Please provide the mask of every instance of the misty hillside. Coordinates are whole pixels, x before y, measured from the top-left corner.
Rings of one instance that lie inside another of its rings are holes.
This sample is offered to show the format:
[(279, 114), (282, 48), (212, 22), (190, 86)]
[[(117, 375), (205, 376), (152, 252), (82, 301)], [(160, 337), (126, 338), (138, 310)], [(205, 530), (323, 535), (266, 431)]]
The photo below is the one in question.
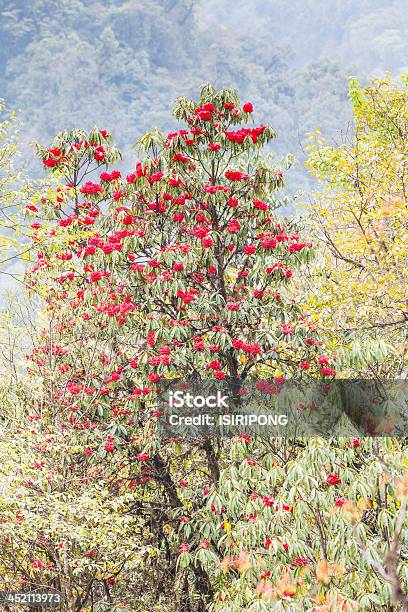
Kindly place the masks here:
[[(349, 119), (347, 103), (347, 77), (353, 73), (363, 79), (391, 70), (397, 73), (408, 67), (407, 16), (404, 0), (329, 0), (295, 0), (289, 3), (282, 0), (128, 0), (33, 0), (29, 3), (22, 0), (0, 0), (0, 97), (6, 98), (9, 108), (17, 108), (25, 125), (24, 140), (47, 142), (55, 132), (67, 127), (100, 125), (111, 130), (125, 150), (144, 132), (156, 125), (165, 131), (173, 127), (169, 112), (177, 95), (195, 95), (203, 82), (212, 81), (216, 86), (236, 86), (242, 99), (254, 102), (257, 121), (269, 121), (278, 131), (280, 137), (275, 149), (280, 154), (291, 150), (300, 160), (306, 133), (320, 127), (325, 134), (339, 137), (338, 130), (346, 128)], [(292, 173), (291, 187), (305, 186), (307, 179), (301, 168)], [(32, 162), (32, 172), (38, 167)]]

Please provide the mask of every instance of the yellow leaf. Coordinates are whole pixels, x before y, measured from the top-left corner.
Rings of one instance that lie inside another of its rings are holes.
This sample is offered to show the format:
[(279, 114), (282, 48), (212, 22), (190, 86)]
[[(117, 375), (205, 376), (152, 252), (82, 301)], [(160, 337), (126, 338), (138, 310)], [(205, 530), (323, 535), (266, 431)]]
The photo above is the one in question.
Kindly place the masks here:
[(318, 563), (316, 567), (316, 576), (317, 580), (323, 584), (327, 585), (330, 581), (331, 577), (330, 574), (330, 570), (328, 561), (325, 559), (321, 559)]
[(296, 593), (296, 586), (287, 572), (277, 583), (276, 586), (278, 593), (283, 597), (293, 597)]

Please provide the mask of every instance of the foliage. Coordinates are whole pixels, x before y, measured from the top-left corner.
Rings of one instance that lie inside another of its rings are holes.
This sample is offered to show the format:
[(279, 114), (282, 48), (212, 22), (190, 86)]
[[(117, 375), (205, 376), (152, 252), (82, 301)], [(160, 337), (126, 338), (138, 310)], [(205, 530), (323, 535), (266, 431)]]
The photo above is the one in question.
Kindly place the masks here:
[[(252, 124), (253, 104), (242, 104), (234, 91), (205, 85), (197, 101), (179, 97), (174, 117), (184, 125), (166, 136), (154, 129), (139, 140), (139, 160), (127, 175), (111, 167), (122, 159), (109, 131), (74, 129), (59, 133), (49, 147), (38, 145), (38, 154), (51, 179), (30, 213), (32, 265), (25, 279), (32, 296), (44, 305), (27, 355), (30, 380), (19, 381), (21, 392), (9, 396), (2, 425), (0, 505), (2, 578), (18, 585), (46, 584), (64, 590), (67, 612), (107, 609), (236, 612), (243, 610), (406, 610), (408, 605), (407, 528), (407, 453), (404, 439), (343, 437), (263, 438), (244, 432), (231, 440), (207, 438), (186, 440), (158, 435), (159, 392), (169, 379), (232, 381), (243, 391), (250, 381), (268, 380), (278, 395), (286, 379), (321, 380), (329, 393), (338, 360), (323, 347), (322, 337), (337, 350), (344, 345), (342, 330), (334, 336), (327, 327), (328, 306), (307, 296), (306, 283), (312, 261), (311, 231), (276, 214), (280, 205), (288, 201), (278, 197), (291, 158), (278, 162), (263, 150), (276, 138), (272, 127)], [(355, 89), (364, 145), (377, 147), (382, 124), (363, 106), (363, 93)], [(350, 189), (335, 219), (341, 224), (349, 203), (359, 202), (339, 162), (336, 191), (328, 195), (330, 205)], [(366, 303), (357, 316), (379, 322), (379, 306), (368, 283)], [(3, 330), (6, 350), (20, 332), (18, 318), (5, 316)], [(336, 159), (346, 152), (315, 146), (310, 159)], [(377, 335), (373, 335), (370, 360), (378, 366)], [(367, 117), (378, 121), (374, 136), (367, 127)], [(315, 405), (298, 404), (299, 414), (316, 409)], [(340, 325), (350, 313), (341, 308)], [(349, 234), (338, 231), (344, 245)], [(321, 290), (315, 275), (312, 290)], [(354, 249), (362, 261), (366, 252)]]
[[(37, 181), (29, 180), (24, 167), (19, 163), (21, 155), (19, 137), (19, 125), (15, 113), (7, 114), (4, 103), (0, 98), (0, 245), (2, 252), (0, 259), (0, 273), (11, 279), (19, 279), (15, 272), (22, 272), (17, 268), (28, 259), (28, 248), (25, 241), (26, 231), (26, 225), (25, 214), (27, 210), (39, 210), (35, 207), (39, 200), (38, 189), (45, 186), (44, 181)], [(17, 269), (13, 268), (13, 264)]]
[[(387, 610), (390, 602), (390, 583), (383, 580), (373, 568), (374, 563), (381, 565), (388, 551), (388, 540), (395, 532), (400, 503), (395, 493), (396, 477), (405, 472), (407, 457), (405, 447), (395, 440), (381, 441), (337, 438), (333, 439), (314, 438), (306, 441), (242, 439), (232, 447), (228, 464), (221, 473), (219, 486), (208, 493), (208, 503), (194, 518), (192, 533), (197, 532), (197, 547), (191, 552), (190, 563), (200, 560), (209, 571), (218, 591), (218, 598), (210, 608), (219, 611), (248, 609), (252, 611), (273, 610)], [(406, 591), (408, 566), (405, 560), (399, 564), (399, 571)], [(403, 539), (405, 551), (407, 533), (405, 529)]]
[[(301, 241), (296, 225), (279, 221), (273, 211), (280, 204), (274, 192), (283, 185), (283, 167), (271, 165), (269, 159), (260, 155), (261, 148), (276, 135), (269, 126), (238, 128), (252, 116), (252, 103), (241, 105), (234, 92), (205, 86), (198, 102), (180, 98), (174, 114), (189, 126), (165, 137), (154, 130), (139, 141), (144, 158), (124, 180), (119, 171), (107, 169), (120, 156), (106, 130), (61, 132), (49, 148), (38, 147), (43, 164), (67, 182), (51, 197), (43, 198), (42, 220), (34, 224), (33, 240), (38, 246), (38, 261), (28, 276), (30, 285), (45, 296), (50, 323), (31, 355), (33, 373), (45, 379), (44, 416), (74, 428), (94, 431), (92, 450), (100, 459), (118, 451), (132, 471), (132, 480), (147, 489), (147, 500), (164, 506), (155, 526), (163, 540), (162, 551), (168, 555), (173, 546), (173, 528), (167, 543), (164, 527), (183, 508), (200, 507), (202, 500), (199, 490), (209, 478), (217, 483), (224, 451), (210, 440), (187, 446), (162, 441), (154, 434), (157, 406), (155, 389), (161, 378), (190, 377), (243, 380), (252, 374), (273, 377), (279, 385), (285, 377), (309, 370), (330, 378), (334, 373), (326, 358), (322, 365), (315, 333), (302, 318), (297, 295), (291, 287), (292, 274), (309, 258), (311, 245)], [(212, 588), (199, 565), (193, 578), (203, 598)], [(99, 183), (91, 181), (91, 173), (100, 170)], [(178, 572), (170, 554), (169, 571)], [(191, 584), (181, 597), (190, 599)]]
[[(312, 173), (320, 180), (323, 190), (316, 194), (314, 203), (311, 209), (316, 233), (323, 243), (321, 266), (317, 272), (322, 278), (315, 291), (315, 297), (311, 302), (320, 324), (325, 326), (328, 335), (335, 338), (343, 336), (359, 357), (353, 360), (353, 351), (349, 351), (348, 365), (356, 370), (371, 369), (373, 363), (378, 365), (378, 374), (384, 377), (388, 374), (400, 376), (406, 367), (408, 315), (406, 297), (408, 249), (407, 196), (406, 192), (407, 166), (406, 162), (408, 113), (408, 96), (406, 80), (396, 83), (389, 74), (385, 79), (374, 80), (365, 90), (353, 78), (350, 82), (350, 98), (352, 103), (355, 128), (350, 140), (338, 147), (327, 145), (318, 133), (311, 143), (308, 165)], [(370, 364), (370, 346), (374, 341), (373, 356)], [(364, 347), (358, 352), (358, 341)], [(364, 364), (364, 351), (369, 355)]]
[(7, 262), (11, 254), (10, 249), (17, 248), (19, 244), (18, 239), (21, 220), (16, 213), (18, 199), (23, 194), (16, 191), (17, 183), (21, 181), (21, 177), (15, 167), (16, 157), (18, 153), (17, 144), (17, 126), (14, 112), (9, 117), (5, 116), (4, 103), (0, 99), (0, 111), (1, 115), (0, 128), (0, 216), (1, 227), (0, 244), (4, 253), (0, 262), (2, 264)]

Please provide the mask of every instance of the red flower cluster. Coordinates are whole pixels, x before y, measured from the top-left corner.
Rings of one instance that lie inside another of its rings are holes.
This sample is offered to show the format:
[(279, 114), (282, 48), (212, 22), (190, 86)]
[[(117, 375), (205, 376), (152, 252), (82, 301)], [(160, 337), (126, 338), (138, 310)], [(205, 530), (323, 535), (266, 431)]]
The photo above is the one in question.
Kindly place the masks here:
[(238, 339), (234, 339), (232, 342), (232, 346), (237, 350), (241, 350), (246, 353), (254, 356), (260, 354), (261, 350), (260, 345), (256, 343), (246, 343), (243, 341)]
[(103, 146), (97, 146), (94, 151), (94, 159), (97, 161), (103, 161), (105, 158), (105, 154), (106, 156), (105, 150)]
[(303, 567), (308, 565), (309, 561), (307, 558), (299, 557), (293, 560), (294, 565), (298, 566), (299, 567)]
[(94, 195), (99, 193), (103, 193), (103, 189), (101, 185), (88, 181), (80, 189), (81, 193), (89, 195)]
[(116, 170), (115, 170), (110, 173), (106, 172), (102, 172), (100, 176), (100, 180), (102, 181), (106, 181), (111, 182), (113, 181), (121, 178), (121, 172)]
[(266, 203), (262, 201), (258, 200), (254, 200), (253, 203), (254, 207), (260, 210), (265, 211), (269, 209), (269, 205)]
[(109, 453), (110, 453), (114, 452), (115, 448), (115, 445), (114, 436), (110, 435), (108, 435), (106, 441), (104, 445), (104, 450)]
[(47, 149), (47, 153), (48, 153), (43, 159), (43, 164), (47, 167), (52, 168), (57, 165), (60, 160), (62, 156), (62, 151), (58, 148), (50, 148), (52, 149)]
[(225, 176), (228, 180), (236, 182), (235, 181), (247, 180), (248, 178), (248, 174), (238, 171), (234, 171), (228, 170), (225, 172)]
[(252, 142), (256, 143), (259, 137), (264, 131), (267, 127), (262, 125), (256, 128), (243, 128), (239, 130), (233, 131), (223, 131), (229, 141), (237, 143), (243, 143), (246, 138), (251, 138)]
[(186, 291), (178, 290), (177, 295), (182, 301), (185, 305), (195, 300), (199, 292), (195, 289), (191, 289)]
[(341, 479), (339, 477), (336, 473), (329, 473), (327, 476), (326, 481), (328, 485), (336, 485), (341, 483)]
[(203, 107), (198, 107), (194, 110), (194, 114), (198, 119), (203, 121), (207, 121), (212, 119), (212, 115), (215, 111), (215, 107), (213, 103), (208, 103), (203, 105)]
[(238, 220), (234, 219), (233, 219), (229, 221), (227, 228), (227, 232), (231, 234), (237, 233), (240, 230), (241, 226), (241, 225)]

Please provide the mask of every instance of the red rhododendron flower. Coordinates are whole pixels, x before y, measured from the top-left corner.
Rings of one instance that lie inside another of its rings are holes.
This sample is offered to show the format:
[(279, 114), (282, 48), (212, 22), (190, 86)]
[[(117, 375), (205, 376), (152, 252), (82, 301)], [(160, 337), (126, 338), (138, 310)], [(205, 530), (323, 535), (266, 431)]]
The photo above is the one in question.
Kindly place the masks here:
[(233, 219), (229, 221), (227, 228), (227, 232), (233, 234), (233, 233), (237, 233), (241, 227), (241, 225), (238, 220), (234, 219)]
[(294, 564), (299, 567), (303, 567), (307, 565), (308, 563), (309, 562), (307, 558), (299, 557), (297, 559), (296, 557), (293, 561)]
[(32, 562), (32, 567), (35, 569), (43, 569), (43, 564), (41, 560), (34, 560), (36, 561)]
[(137, 181), (137, 177), (136, 173), (129, 173), (126, 177), (126, 181), (131, 184), (131, 183), (135, 183), (136, 179)]
[(92, 283), (97, 282), (102, 279), (103, 275), (102, 276), (102, 272), (98, 271), (94, 271), (96, 272), (91, 273), (89, 278)]
[(72, 253), (60, 253), (56, 255), (57, 258), (63, 261), (68, 261), (72, 259)]
[(58, 163), (58, 160), (53, 158), (44, 158), (43, 160), (43, 164), (47, 167), (51, 168), (55, 167)]
[(189, 522), (190, 522), (190, 518), (186, 516), (181, 516), (180, 519), (179, 519), (181, 523), (185, 524)]
[(162, 172), (155, 172), (157, 173), (153, 173), (149, 178), (148, 176), (148, 180), (150, 184), (155, 184), (153, 183), (158, 182), (163, 179), (164, 173)]
[(94, 156), (95, 160), (100, 161), (104, 160), (106, 154), (103, 146), (97, 146), (94, 152)]
[(239, 440), (244, 442), (248, 445), (251, 439), (251, 438), (249, 434), (242, 434), (239, 436)]
[(197, 351), (201, 352), (205, 350), (205, 345), (202, 339), (200, 338), (194, 338), (193, 342), (194, 346), (193, 347), (195, 351)]
[(207, 365), (208, 369), (219, 370), (221, 369), (221, 365), (219, 361), (218, 360), (214, 360), (209, 364)]
[(211, 237), (207, 236), (201, 240), (201, 243), (204, 248), (208, 248), (212, 246), (213, 245), (213, 241)]
[(244, 352), (254, 356), (260, 354), (261, 350), (261, 348), (259, 344), (255, 343), (250, 343), (252, 344), (244, 344), (242, 348), (243, 348)]
[(91, 181), (87, 181), (80, 189), (81, 193), (89, 195), (93, 195), (97, 193), (103, 193), (103, 188), (98, 184), (92, 183)]
[(243, 111), (246, 113), (252, 113), (253, 111), (253, 106), (251, 102), (248, 102), (243, 105)]
[(321, 369), (321, 372), (323, 376), (333, 377), (336, 376), (336, 370), (329, 368), (325, 367)]
[(195, 111), (196, 116), (201, 120), (206, 121), (207, 121), (212, 119), (212, 115), (211, 111), (199, 108), (198, 107)]
[(227, 205), (231, 207), (237, 207), (238, 205), (238, 199), (234, 198), (230, 198), (227, 202)]
[(248, 174), (242, 172), (236, 171), (228, 170), (225, 172), (225, 176), (228, 180), (232, 181), (236, 181), (247, 180), (248, 178)]
[(185, 163), (189, 161), (188, 159), (189, 158), (178, 153), (177, 153), (172, 157), (173, 161), (179, 161), (183, 163)]
[(332, 485), (336, 485), (341, 483), (341, 479), (339, 477), (336, 473), (329, 473), (327, 476), (326, 480), (327, 484)]
[(138, 461), (142, 462), (146, 462), (150, 460), (150, 458), (148, 454), (144, 453), (141, 453), (136, 457)]
[(235, 131), (226, 131), (224, 132), (228, 140), (238, 143), (243, 143), (246, 138), (250, 138), (255, 143), (257, 142), (258, 138), (265, 130), (265, 126), (260, 126), (257, 128), (243, 128), (239, 130)]
[(62, 153), (61, 149), (56, 147), (57, 148), (51, 148), (47, 150), (49, 153), (55, 157), (61, 157), (62, 155)]
[(193, 231), (195, 237), (200, 238), (207, 236), (210, 230), (210, 228), (209, 227), (201, 226), (196, 226)]
[(259, 209), (265, 211), (269, 209), (269, 205), (266, 203), (260, 200), (254, 200), (253, 203), (254, 207)]

